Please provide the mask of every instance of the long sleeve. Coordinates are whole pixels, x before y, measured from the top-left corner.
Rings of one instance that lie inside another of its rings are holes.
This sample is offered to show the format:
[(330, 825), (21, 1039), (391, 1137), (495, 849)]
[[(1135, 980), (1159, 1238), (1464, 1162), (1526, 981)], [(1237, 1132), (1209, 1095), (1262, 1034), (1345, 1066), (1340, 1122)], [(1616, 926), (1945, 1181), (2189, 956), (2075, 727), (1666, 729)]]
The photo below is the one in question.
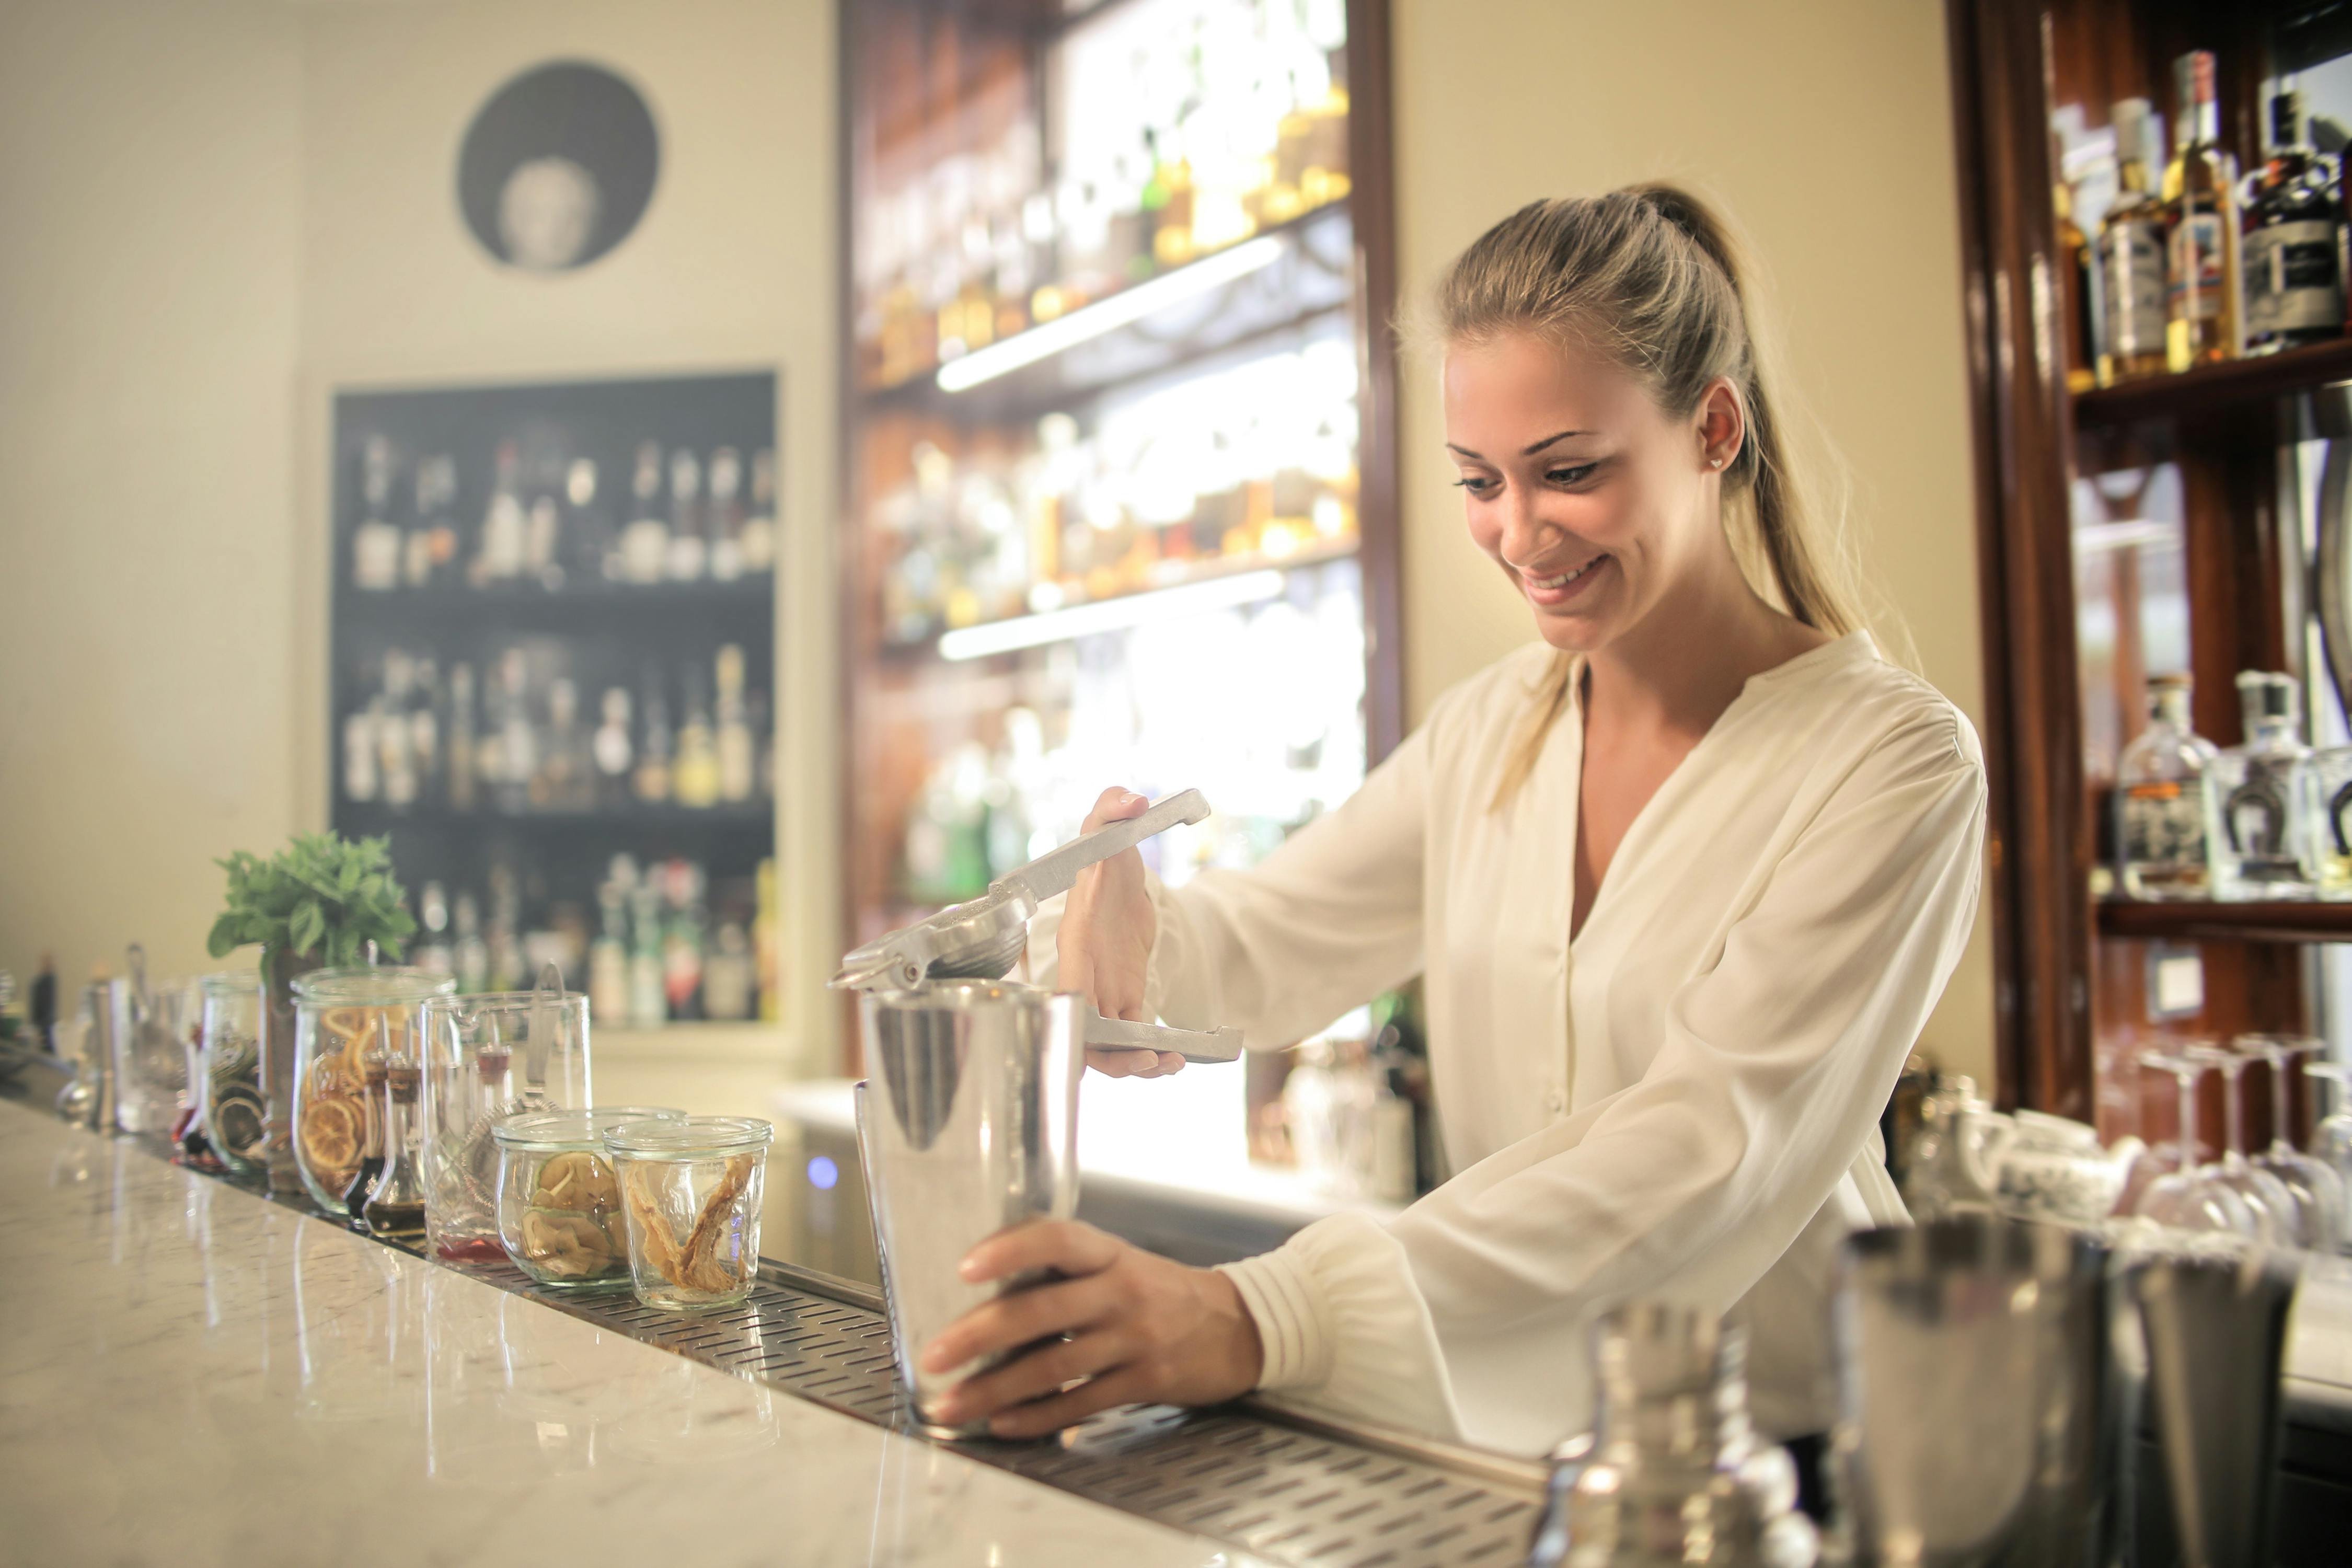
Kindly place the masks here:
[[(1262, 1323), (1272, 1318), (1266, 1384), (1339, 1409), (1393, 1417), (1399, 1379), (1437, 1378), (1402, 1401), (1420, 1409), (1493, 1407), (1517, 1346), (1549, 1344), (1608, 1305), (1664, 1295), (1719, 1311), (1730, 1309), (1821, 1212), (1863, 1150), (1905, 1058), (1958, 958), (1977, 902), (1985, 812), (1982, 766), (1964, 721), (1945, 707), (1887, 733), (1835, 782), (1724, 928), (1719, 950), (1672, 992), (1657, 1051), (1635, 1080), (1473, 1165), (1375, 1235), (1320, 1221), (1273, 1253), (1228, 1266)], [(1465, 1352), (1481, 1364), (1469, 1388), (1458, 1366)]]
[[(1423, 960), (1423, 890), (1428, 726), (1423, 727), (1372, 772), (1349, 801), (1304, 826), (1253, 869), (1208, 869), (1176, 889), (1147, 878), (1158, 925), (1145, 993), (1146, 1010), (1177, 1028), (1239, 1027), (1251, 1048), (1284, 1048), (1419, 972)], [(1030, 973), (1034, 983), (1051, 988), (1057, 974), (1056, 940), (1064, 900), (1049, 900), (1030, 925)]]

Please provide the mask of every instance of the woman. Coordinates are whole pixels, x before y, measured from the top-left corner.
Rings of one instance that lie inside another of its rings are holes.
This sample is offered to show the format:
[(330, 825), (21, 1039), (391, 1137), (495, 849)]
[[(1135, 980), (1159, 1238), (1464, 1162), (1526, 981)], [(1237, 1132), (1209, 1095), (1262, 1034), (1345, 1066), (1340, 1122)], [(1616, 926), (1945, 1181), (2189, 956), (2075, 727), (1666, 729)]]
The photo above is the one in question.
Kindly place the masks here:
[[(1209, 1271), (1177, 1266), (1077, 1223), (1024, 1226), (983, 1242), (963, 1265), (974, 1281), (1051, 1268), (1071, 1278), (978, 1308), (933, 1342), (935, 1367), (1065, 1333), (1068, 1339), (963, 1383), (944, 1415), (1032, 1436), (1128, 1401), (1210, 1402), (1254, 1390), (1523, 1453), (1540, 1453), (1590, 1419), (1588, 1324), (1612, 1304), (1654, 1297), (1746, 1312), (1758, 1424), (1785, 1439), (1828, 1426), (1826, 1294), (1837, 1243), (1852, 1227), (1902, 1220), (1875, 1121), (1963, 946), (1977, 900), (1986, 784), (1972, 728), (1935, 689), (1880, 659), (1798, 502), (1723, 224), (1685, 192), (1650, 186), (1527, 206), (1475, 242), (1441, 287), (1444, 421), (1472, 536), (1525, 596), (1541, 640), (1454, 689), (1348, 804), (1301, 830), (1258, 868), (1162, 888), (1131, 852), (1087, 874), (1031, 938), (1042, 982), (1090, 994), (1107, 1015), (1241, 1027), (1253, 1047), (1281, 1047), (1383, 989), (1425, 976), (1433, 1085), (1454, 1177), (1388, 1225), (1350, 1214), (1312, 1224), (1277, 1251)], [(1139, 797), (1108, 792), (1087, 826), (1140, 811)]]

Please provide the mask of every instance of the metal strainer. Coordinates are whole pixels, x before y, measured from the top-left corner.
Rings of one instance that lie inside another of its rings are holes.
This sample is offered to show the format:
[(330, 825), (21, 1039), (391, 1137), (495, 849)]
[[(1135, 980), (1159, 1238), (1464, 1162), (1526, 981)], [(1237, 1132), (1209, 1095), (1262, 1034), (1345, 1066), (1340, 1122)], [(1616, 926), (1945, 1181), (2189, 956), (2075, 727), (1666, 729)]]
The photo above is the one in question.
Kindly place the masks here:
[[(1024, 952), (1028, 923), (1045, 900), (1070, 890), (1080, 872), (1175, 825), (1199, 823), (1211, 812), (1199, 790), (1188, 790), (1157, 803), (1135, 818), (1118, 822), (1079, 837), (997, 879), (983, 895), (857, 948), (846, 955), (831, 986), (856, 990), (912, 990), (933, 979), (1003, 979)], [(1241, 1040), (1239, 1030), (1185, 1031), (1092, 1016), (1086, 1039), (1090, 1048), (1177, 1050), (1192, 1060), (1229, 1061), (1239, 1056)]]

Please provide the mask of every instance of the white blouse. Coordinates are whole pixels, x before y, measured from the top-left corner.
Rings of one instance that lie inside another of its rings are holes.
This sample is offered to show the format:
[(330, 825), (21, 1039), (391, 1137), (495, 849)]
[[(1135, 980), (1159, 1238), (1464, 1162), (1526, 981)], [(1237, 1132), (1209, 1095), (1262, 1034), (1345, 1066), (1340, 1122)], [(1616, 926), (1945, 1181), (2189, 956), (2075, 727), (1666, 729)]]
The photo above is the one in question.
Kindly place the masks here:
[[(1959, 956), (1978, 900), (1987, 789), (1977, 736), (1958, 710), (1856, 632), (1753, 678), (1638, 816), (1617, 850), (1580, 933), (1570, 941), (1584, 722), (1572, 692), (1525, 787), (1498, 813), (1489, 805), (1553, 654), (1535, 643), (1454, 689), (1347, 804), (1304, 827), (1255, 869), (1205, 872), (1177, 890), (1149, 881), (1159, 924), (1145, 996), (1150, 1010), (1178, 1027), (1239, 1026), (1251, 1047), (1280, 1049), (1417, 973), (1425, 976), (1431, 1077), (1452, 1179), (1389, 1223), (1345, 1214), (1310, 1225), (1276, 1251), (1226, 1266), (1255, 1320), (1266, 1352), (1261, 1387), (1300, 1403), (1522, 1453), (1538, 1454), (1590, 1424), (1590, 1323), (1612, 1304), (1662, 1297), (1724, 1311), (1744, 1304), (1758, 1424), (1777, 1436), (1825, 1430), (1831, 1413), (1827, 1303), (1838, 1243), (1851, 1228), (1904, 1219), (1875, 1128), (1904, 1061)], [(1031, 931), (1036, 977), (1052, 984), (1056, 906)]]

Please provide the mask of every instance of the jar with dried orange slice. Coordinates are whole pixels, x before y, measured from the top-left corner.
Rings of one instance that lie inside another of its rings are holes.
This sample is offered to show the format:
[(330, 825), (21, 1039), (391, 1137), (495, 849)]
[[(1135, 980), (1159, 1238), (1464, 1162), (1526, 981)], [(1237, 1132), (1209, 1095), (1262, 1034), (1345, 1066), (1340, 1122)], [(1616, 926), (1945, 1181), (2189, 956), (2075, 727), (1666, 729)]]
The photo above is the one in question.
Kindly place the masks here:
[(417, 969), (387, 966), (312, 971), (293, 981), (296, 1019), (292, 1153), (305, 1190), (322, 1211), (340, 1215), (347, 1213), (345, 1195), (357, 1174), (367, 1145), (369, 1126), (365, 1064), (369, 1052), (414, 1059), (422, 1038), (422, 1009), (427, 999), (454, 992), (454, 978)]
[(684, 1121), (685, 1112), (659, 1108), (619, 1107), (518, 1115), (499, 1122), (491, 1131), (499, 1152), (498, 1195), (499, 1232), (506, 1254), (518, 1268), (541, 1284), (562, 1289), (589, 1289), (624, 1286), (629, 1279), (627, 1239), (618, 1184), (604, 1147), (604, 1134), (613, 1126), (648, 1121)]

